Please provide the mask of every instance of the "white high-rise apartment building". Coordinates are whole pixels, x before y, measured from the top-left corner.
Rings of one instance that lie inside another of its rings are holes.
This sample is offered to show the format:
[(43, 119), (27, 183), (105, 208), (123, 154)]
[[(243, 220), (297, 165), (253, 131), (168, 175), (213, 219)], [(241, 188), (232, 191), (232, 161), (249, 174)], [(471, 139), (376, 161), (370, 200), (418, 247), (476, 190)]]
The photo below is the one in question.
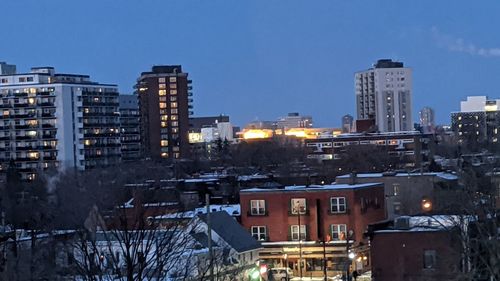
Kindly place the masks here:
[(357, 111), (357, 119), (373, 119), (380, 132), (410, 131), (413, 130), (412, 115), (412, 69), (405, 67), (402, 62), (398, 62), (387, 59), (383, 59), (377, 61), (371, 69), (355, 73), (355, 88)]
[(0, 75), (0, 165), (3, 170), (13, 162), (24, 180), (33, 180), (39, 172), (49, 169), (76, 168), (80, 170), (117, 164), (120, 160), (120, 149), (118, 89), (116, 85), (109, 85), (92, 82), (88, 75), (57, 74), (52, 67), (32, 68), (30, 73)]

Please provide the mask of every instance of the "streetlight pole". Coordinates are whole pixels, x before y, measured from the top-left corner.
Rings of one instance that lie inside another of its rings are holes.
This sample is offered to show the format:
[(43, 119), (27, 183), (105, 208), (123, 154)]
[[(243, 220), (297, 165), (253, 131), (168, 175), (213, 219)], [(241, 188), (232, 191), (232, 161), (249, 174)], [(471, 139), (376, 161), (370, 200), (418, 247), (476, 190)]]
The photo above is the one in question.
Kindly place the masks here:
[(346, 281), (349, 281), (350, 275), (350, 267), (351, 259), (349, 251), (350, 246), (349, 242), (353, 235), (353, 231), (351, 230), (350, 229), (347, 233), (346, 238), (346, 249), (347, 259), (346, 276)]
[(326, 241), (324, 233), (323, 236), (323, 269), (324, 277), (324, 281), (327, 281), (327, 269), (326, 252)]
[(299, 248), (299, 275), (302, 280), (303, 275), (302, 270), (302, 248), (301, 229), (300, 212), (301, 210), (300, 205), (301, 204), (297, 202), (295, 207), (294, 208), (296, 211), (298, 215), (298, 230)]

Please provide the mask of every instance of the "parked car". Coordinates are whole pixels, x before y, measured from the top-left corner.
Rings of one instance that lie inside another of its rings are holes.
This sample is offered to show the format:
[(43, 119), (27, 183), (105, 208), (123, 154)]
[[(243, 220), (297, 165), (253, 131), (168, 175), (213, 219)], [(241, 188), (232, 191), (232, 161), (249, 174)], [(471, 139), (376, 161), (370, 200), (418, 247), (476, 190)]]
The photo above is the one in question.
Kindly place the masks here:
[(274, 267), (276, 268), (271, 268), (270, 270), (275, 281), (288, 281), (292, 278), (294, 277), (293, 271), (290, 268), (286, 267)]

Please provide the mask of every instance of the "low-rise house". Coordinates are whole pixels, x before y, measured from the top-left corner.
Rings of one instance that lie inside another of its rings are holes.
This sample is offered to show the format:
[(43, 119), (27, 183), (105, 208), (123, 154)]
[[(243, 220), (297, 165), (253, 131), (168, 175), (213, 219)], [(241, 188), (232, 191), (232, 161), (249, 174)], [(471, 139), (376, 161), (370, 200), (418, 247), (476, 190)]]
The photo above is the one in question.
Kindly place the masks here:
[(468, 221), (472, 218), (463, 216), (435, 215), (433, 216), (403, 216), (390, 221), (381, 222), (370, 226), (368, 233), (370, 240), (371, 247), (372, 277), (374, 281), (412, 281), (455, 280), (463, 273), (463, 266), (467, 266), (462, 258), (464, 254), (464, 242), (461, 238), (467, 231)]
[(444, 213), (453, 211), (454, 196), (459, 189), (458, 182), (458, 176), (454, 174), (442, 172), (428, 172), (424, 173), (406, 172), (387, 172), (383, 173), (352, 173), (336, 177), (336, 182), (340, 184), (372, 183), (375, 182), (384, 184), (384, 188), (387, 214), (387, 218), (392, 219), (401, 215), (417, 215), (423, 213)]
[(293, 269), (296, 276), (323, 276), (326, 264), (327, 275), (332, 276), (343, 273), (350, 263), (347, 257), (349, 249), (356, 248), (368, 251), (368, 244), (363, 235), (368, 224), (385, 219), (384, 190), (382, 183), (362, 183), (353, 185), (347, 184), (340, 184), (309, 186), (289, 186), (282, 188), (252, 189), (240, 190), (240, 196), (243, 227), (257, 239), (261, 241), (264, 248), (260, 254), (260, 258), (270, 265), (277, 267), (289, 267)]

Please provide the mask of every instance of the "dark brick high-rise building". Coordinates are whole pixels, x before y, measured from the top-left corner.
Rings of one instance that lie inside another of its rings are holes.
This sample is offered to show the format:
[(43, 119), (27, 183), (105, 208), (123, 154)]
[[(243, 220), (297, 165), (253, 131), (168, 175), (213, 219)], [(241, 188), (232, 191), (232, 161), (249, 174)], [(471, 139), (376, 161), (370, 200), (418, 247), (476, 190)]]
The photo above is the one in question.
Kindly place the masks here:
[(141, 138), (144, 155), (153, 159), (175, 159), (187, 157), (189, 153), (188, 131), (189, 129), (189, 115), (191, 115), (192, 102), (191, 95), (191, 80), (188, 80), (188, 74), (183, 72), (180, 65), (165, 65), (161, 66), (153, 66), (152, 71), (148, 72), (143, 72), (137, 81), (136, 90), (138, 95), (141, 121)]

